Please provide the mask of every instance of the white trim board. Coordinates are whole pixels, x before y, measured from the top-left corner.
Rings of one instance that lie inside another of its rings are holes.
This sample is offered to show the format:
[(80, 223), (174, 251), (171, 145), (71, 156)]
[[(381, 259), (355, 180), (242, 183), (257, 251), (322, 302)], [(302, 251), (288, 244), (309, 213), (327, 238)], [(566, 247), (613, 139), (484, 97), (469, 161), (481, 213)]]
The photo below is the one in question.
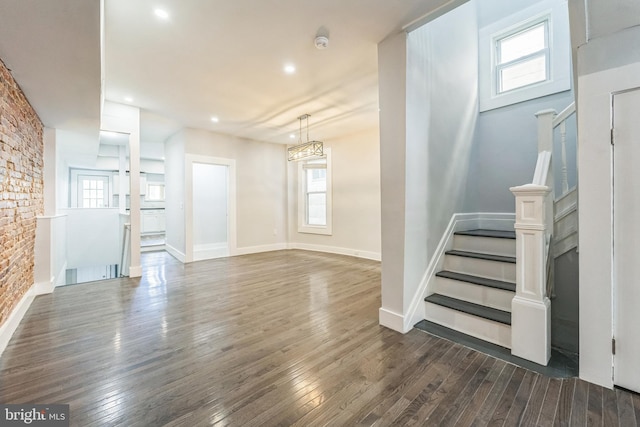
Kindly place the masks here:
[(424, 298), (428, 295), (429, 284), (435, 276), (435, 273), (441, 269), (444, 261), (444, 253), (448, 250), (452, 248), (454, 232), (463, 230), (480, 229), (507, 230), (512, 230), (515, 222), (515, 213), (456, 213), (452, 217), (439, 242), (408, 308), (403, 320), (403, 325), (401, 330), (405, 333), (412, 329), (415, 324), (425, 318), (425, 311)]
[(234, 255), (246, 255), (250, 254), (267, 252), (274, 251), (284, 250), (288, 249), (288, 245), (285, 243), (274, 243), (276, 244), (260, 245), (256, 246), (244, 247), (237, 248)]
[(11, 311), (5, 322), (0, 327), (0, 356), (1, 356), (29, 308), (36, 296), (52, 293), (55, 287), (55, 277), (52, 277), (50, 282), (43, 282), (33, 284)]
[(229, 251), (227, 242), (222, 242), (218, 243), (194, 245), (193, 250), (193, 261), (200, 261), (209, 259), (220, 258), (229, 256)]
[(184, 263), (186, 262), (186, 258), (185, 254), (180, 251), (172, 246), (168, 244), (165, 244), (165, 249), (168, 253), (181, 262)]
[(413, 325), (408, 329), (406, 329), (406, 322), (404, 322), (404, 317), (400, 314), (391, 311), (380, 307), (379, 312), (379, 324), (393, 330), (398, 331), (404, 334), (410, 331), (413, 327)]
[(363, 251), (355, 249), (337, 247), (321, 245), (317, 245), (301, 243), (288, 243), (288, 249), (296, 249), (319, 252), (330, 253), (350, 256), (377, 261), (381, 261), (381, 257), (380, 253), (367, 251)]

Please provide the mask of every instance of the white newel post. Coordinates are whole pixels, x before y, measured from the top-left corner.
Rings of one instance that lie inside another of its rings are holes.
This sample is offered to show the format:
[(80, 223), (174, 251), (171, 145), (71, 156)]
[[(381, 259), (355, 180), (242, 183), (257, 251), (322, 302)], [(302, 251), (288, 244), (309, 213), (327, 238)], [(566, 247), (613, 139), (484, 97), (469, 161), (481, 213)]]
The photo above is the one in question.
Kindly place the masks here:
[(516, 221), (515, 225), (516, 239), (516, 295), (512, 301), (512, 354), (542, 365), (547, 365), (551, 352), (551, 320), (550, 301), (546, 294), (547, 223), (549, 212), (545, 203), (550, 193), (550, 188), (542, 185), (529, 184), (510, 188), (516, 199)]

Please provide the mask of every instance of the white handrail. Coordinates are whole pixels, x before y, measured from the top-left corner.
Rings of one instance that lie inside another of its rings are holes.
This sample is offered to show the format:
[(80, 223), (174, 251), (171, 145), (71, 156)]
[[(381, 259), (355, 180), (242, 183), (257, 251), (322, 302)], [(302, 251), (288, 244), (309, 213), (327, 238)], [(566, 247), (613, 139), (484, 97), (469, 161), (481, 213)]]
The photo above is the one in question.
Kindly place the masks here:
[(573, 102), (562, 111), (554, 117), (554, 119), (552, 123), (553, 128), (559, 127), (560, 123), (561, 123), (566, 121), (571, 115), (575, 113), (576, 109), (575, 102)]

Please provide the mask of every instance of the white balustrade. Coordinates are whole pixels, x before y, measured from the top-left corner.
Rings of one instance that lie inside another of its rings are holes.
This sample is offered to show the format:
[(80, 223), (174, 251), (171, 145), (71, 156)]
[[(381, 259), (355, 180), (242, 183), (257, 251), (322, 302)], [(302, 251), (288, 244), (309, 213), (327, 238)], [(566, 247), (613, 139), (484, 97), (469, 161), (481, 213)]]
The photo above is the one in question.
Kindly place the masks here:
[(560, 128), (561, 169), (561, 196), (569, 192), (566, 153), (566, 140), (567, 136), (566, 119), (576, 112), (573, 104), (558, 115), (554, 109), (541, 111), (536, 114), (538, 121), (538, 158), (532, 183), (510, 188), (516, 199), (516, 222), (514, 227), (516, 234), (516, 295), (512, 301), (512, 354), (546, 366), (551, 356), (551, 315), (548, 283), (550, 248), (554, 225), (554, 185), (552, 160), (554, 128)]

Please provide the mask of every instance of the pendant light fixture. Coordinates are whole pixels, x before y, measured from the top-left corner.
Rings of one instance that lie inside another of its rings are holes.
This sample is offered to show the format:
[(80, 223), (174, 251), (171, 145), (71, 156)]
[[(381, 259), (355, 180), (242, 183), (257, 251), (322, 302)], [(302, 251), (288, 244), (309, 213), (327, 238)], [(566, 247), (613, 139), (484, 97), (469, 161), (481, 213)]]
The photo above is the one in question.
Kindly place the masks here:
[[(311, 157), (321, 157), (323, 154), (323, 142), (319, 141), (309, 141), (309, 114), (304, 114), (298, 117), (299, 123), (299, 140), (297, 145), (288, 148), (288, 161), (296, 161)], [(303, 143), (302, 140), (302, 124), (303, 120), (306, 120), (307, 142)]]

